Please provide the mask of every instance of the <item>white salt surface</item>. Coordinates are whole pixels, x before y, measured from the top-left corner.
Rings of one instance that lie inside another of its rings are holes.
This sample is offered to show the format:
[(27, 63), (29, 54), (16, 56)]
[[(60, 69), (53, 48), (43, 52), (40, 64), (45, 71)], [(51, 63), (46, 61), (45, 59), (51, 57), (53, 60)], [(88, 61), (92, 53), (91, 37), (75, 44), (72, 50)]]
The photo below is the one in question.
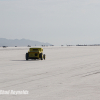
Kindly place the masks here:
[(96, 46), (94, 46), (88, 47), (90, 46), (82, 47), (77, 47), (71, 46), (73, 47), (44, 47), (44, 52), (46, 55), (46, 60), (40, 61), (42, 60), (32, 60), (26, 61), (25, 58), (25, 54), (28, 50), (28, 47), (16, 47), (9, 48), (11, 47), (4, 48), (0, 47), (0, 90), (5, 90), (5, 91), (9, 90), (20, 91), (25, 90), (29, 91), (29, 94), (25, 95), (0, 95), (0, 100), (100, 100), (100, 47)]

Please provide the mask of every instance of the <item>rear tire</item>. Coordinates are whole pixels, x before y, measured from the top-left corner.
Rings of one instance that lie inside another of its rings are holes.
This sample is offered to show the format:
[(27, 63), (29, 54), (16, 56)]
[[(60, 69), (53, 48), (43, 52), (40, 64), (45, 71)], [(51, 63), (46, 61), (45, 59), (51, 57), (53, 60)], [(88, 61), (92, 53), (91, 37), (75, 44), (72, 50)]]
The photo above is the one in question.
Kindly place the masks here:
[(26, 53), (26, 60), (28, 60), (28, 53)]
[(44, 54), (40, 53), (40, 59), (43, 60), (43, 55)]
[(46, 57), (45, 53), (43, 56), (44, 60), (45, 60)]

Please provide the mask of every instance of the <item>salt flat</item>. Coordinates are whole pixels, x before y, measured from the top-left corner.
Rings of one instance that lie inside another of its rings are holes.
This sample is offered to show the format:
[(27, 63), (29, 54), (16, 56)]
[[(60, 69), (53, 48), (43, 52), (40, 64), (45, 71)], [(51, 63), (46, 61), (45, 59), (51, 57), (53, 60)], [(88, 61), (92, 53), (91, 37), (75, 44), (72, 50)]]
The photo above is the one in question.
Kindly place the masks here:
[(0, 95), (0, 100), (100, 100), (100, 47), (98, 46), (90, 46), (82, 47), (70, 46), (68, 47), (44, 47), (44, 52), (46, 55), (46, 60), (40, 61), (42, 60), (32, 60), (26, 61), (25, 58), (25, 54), (28, 50), (28, 47), (10, 47), (4, 48), (0, 47), (0, 90), (6, 90), (4, 91), (11, 90), (20, 91), (25, 90), (29, 91), (29, 94), (25, 95), (10, 95), (4, 94), (6, 95)]

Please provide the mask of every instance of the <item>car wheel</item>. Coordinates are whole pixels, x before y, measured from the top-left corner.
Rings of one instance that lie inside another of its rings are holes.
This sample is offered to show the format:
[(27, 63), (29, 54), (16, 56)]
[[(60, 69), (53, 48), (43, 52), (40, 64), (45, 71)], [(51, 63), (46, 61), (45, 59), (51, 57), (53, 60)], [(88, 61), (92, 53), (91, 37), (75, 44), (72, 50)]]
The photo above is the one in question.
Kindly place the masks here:
[(40, 59), (43, 60), (43, 55), (44, 54), (40, 53)]
[(46, 57), (45, 53), (43, 56), (44, 60), (45, 60)]
[(26, 53), (26, 60), (28, 60), (28, 53)]

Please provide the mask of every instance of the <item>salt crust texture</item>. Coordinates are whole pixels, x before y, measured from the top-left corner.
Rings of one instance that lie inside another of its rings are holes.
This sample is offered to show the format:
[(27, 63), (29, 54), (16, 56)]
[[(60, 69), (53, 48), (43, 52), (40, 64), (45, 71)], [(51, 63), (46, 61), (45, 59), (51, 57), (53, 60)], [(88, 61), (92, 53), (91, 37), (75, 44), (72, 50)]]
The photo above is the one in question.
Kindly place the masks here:
[(26, 61), (25, 58), (25, 54), (28, 50), (30, 48), (26, 47), (10, 47), (4, 48), (0, 47), (0, 90), (9, 90), (20, 91), (25, 90), (29, 91), (29, 95), (0, 95), (0, 100), (100, 100), (100, 47), (98, 46), (70, 46), (68, 47), (44, 47), (44, 52), (46, 55), (46, 60), (40, 61), (42, 60), (32, 60)]

